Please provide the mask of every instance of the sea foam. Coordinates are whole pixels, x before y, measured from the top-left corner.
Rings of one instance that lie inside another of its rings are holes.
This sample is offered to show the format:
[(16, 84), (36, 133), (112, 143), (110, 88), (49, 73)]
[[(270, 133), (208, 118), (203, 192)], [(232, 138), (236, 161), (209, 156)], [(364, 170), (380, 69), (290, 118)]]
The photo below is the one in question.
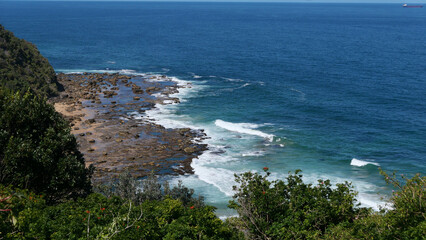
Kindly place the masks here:
[(373, 162), (372, 162), (361, 160), (355, 158), (354, 157), (351, 161), (350, 165), (354, 166), (361, 167), (365, 166), (369, 164), (377, 166), (380, 166), (380, 164)]
[(246, 123), (235, 123), (227, 122), (219, 119), (215, 121), (215, 125), (229, 131), (236, 132), (244, 134), (253, 135), (259, 136), (268, 139), (271, 143), (273, 140), (274, 135), (265, 133), (261, 131), (253, 129), (258, 127), (260, 126), (256, 124)]

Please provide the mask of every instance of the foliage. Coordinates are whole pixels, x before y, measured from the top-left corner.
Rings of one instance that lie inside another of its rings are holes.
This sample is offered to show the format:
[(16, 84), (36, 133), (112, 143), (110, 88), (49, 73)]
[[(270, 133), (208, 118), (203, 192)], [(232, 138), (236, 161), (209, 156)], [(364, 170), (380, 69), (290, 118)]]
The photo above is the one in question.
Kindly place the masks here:
[(56, 93), (63, 88), (58, 82), (54, 71), (47, 59), (42, 56), (34, 45), (24, 40), (17, 38), (9, 31), (5, 30), (3, 26), (0, 25), (0, 87), (2, 86), (10, 89), (14, 91), (25, 91), (30, 88), (37, 93), (49, 96), (58, 94)]
[[(383, 173), (388, 181), (399, 188), (393, 195), (391, 201), (393, 208), (374, 213), (371, 209), (357, 208), (353, 204), (355, 194), (348, 183), (338, 185), (333, 189), (329, 182), (320, 180), (317, 185), (303, 183), (301, 174), (297, 171), (287, 177), (285, 182), (280, 180), (268, 181), (269, 171), (264, 175), (256, 173), (246, 173), (236, 177), (241, 186), (237, 188), (236, 199), (231, 205), (238, 210), (240, 217), (231, 218), (224, 222), (215, 216), (213, 207), (186, 205), (177, 197), (173, 199), (163, 191), (161, 199), (157, 200), (144, 199), (137, 204), (131, 200), (112, 195), (108, 197), (96, 193), (80, 199), (54, 205), (46, 205), (45, 196), (37, 195), (27, 190), (22, 190), (0, 185), (0, 211), (0, 224), (0, 239), (51, 239), (244, 239), (288, 239), (422, 239), (426, 232), (426, 222), (424, 216), (424, 198), (425, 178), (417, 175), (410, 179), (402, 177), (402, 182), (395, 175), (389, 176)], [(151, 179), (152, 186), (158, 186), (158, 182)], [(128, 175), (123, 175), (125, 182), (129, 183)], [(179, 192), (187, 193), (181, 184)]]
[(235, 239), (234, 234), (222, 221), (215, 216), (213, 207), (206, 206), (202, 207), (184, 206), (181, 201), (168, 198), (160, 201), (144, 201), (141, 205), (136, 205), (131, 201), (115, 197), (108, 198), (100, 194), (91, 194), (86, 198), (51, 206), (46, 205), (39, 197), (34, 197), (26, 191), (16, 190), (1, 188), (0, 194), (12, 194), (11, 203), (14, 207), (11, 212), (5, 212), (0, 214), (0, 237), (28, 239), (159, 239)]
[(322, 236), (328, 227), (342, 223), (350, 223), (361, 214), (364, 214), (368, 210), (361, 208), (355, 208), (355, 198), (356, 194), (351, 188), (350, 183), (338, 184), (333, 189), (329, 180), (319, 180), (317, 185), (305, 184), (299, 170), (293, 174), (289, 174), (285, 181), (280, 180), (270, 181), (267, 179), (271, 173), (265, 168), (266, 175), (248, 172), (240, 175), (236, 175), (236, 182), (241, 186), (233, 188), (236, 192), (230, 206), (238, 211), (243, 225), (250, 234), (250, 238), (255, 239), (293, 239), (318, 238)]
[(83, 156), (79, 151), (75, 137), (71, 134), (68, 123), (54, 109), (50, 104), (46, 103), (45, 98), (36, 96), (28, 92), (24, 94), (18, 93), (14, 94), (0, 88), (0, 183), (6, 185), (12, 185), (16, 187), (28, 189), (38, 194), (45, 194), (51, 203), (65, 198), (73, 198), (85, 195), (91, 191), (90, 179), (93, 168), (86, 168)]
[(381, 170), (386, 182), (392, 184), (396, 189), (390, 199), (390, 208), (375, 212), (370, 209), (355, 206), (356, 194), (349, 183), (339, 184), (335, 187), (331, 186), (329, 181), (319, 180), (317, 185), (305, 184), (302, 180), (302, 176), (297, 170), (295, 174), (289, 174), (285, 182), (280, 180), (272, 181), (267, 180), (270, 175), (267, 168), (264, 168), (266, 175), (249, 172), (236, 176), (236, 180), (241, 186), (235, 187), (236, 193), (229, 207), (237, 209), (240, 217), (228, 220), (234, 228), (245, 234), (247, 239), (393, 239), (424, 239), (426, 232), (425, 203), (425, 188), (426, 178), (417, 174), (410, 179), (403, 175), (397, 177), (395, 173), (390, 176)]
[(389, 203), (391, 204), (390, 209), (384, 209), (380, 212), (372, 212), (367, 216), (357, 219), (352, 225), (346, 226), (342, 224), (330, 229), (326, 237), (328, 239), (411, 239), (423, 239), (426, 234), (426, 220), (425, 211), (426, 199), (424, 194), (426, 185), (426, 177), (421, 177), (420, 174), (416, 174), (410, 179), (403, 175), (399, 178), (394, 172), (391, 176), (381, 170), (381, 174), (385, 177), (386, 182), (393, 185), (396, 189), (393, 193)]
[(140, 204), (149, 200), (163, 200), (167, 198), (175, 199), (181, 201), (184, 206), (191, 206), (200, 207), (204, 206), (204, 199), (202, 196), (194, 197), (194, 190), (190, 189), (183, 185), (181, 181), (179, 181), (178, 185), (171, 188), (166, 180), (162, 185), (152, 171), (145, 179), (140, 181), (132, 177), (129, 172), (125, 172), (119, 175), (118, 179), (111, 181), (113, 184), (94, 184), (94, 191), (102, 194), (108, 197), (115, 196), (125, 199), (130, 200), (136, 204)]
[(425, 193), (426, 185), (426, 177), (421, 177), (419, 173), (410, 179), (409, 179), (404, 175), (402, 173), (400, 181), (394, 173), (390, 176), (381, 170), (381, 174), (385, 176), (385, 179), (388, 184), (391, 184), (398, 190), (393, 192), (390, 202), (392, 205), (393, 209), (386, 214), (386, 218), (389, 223), (391, 229), (402, 234), (400, 237), (410, 237), (418, 231), (422, 225), (424, 235), (426, 235), (426, 216), (425, 212), (426, 208), (426, 197)]

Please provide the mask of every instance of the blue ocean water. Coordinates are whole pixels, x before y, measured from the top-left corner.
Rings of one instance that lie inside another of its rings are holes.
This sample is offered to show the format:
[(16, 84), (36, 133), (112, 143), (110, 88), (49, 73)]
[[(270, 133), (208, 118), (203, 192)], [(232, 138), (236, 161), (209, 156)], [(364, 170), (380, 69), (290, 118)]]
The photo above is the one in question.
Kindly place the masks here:
[(359, 199), (364, 205), (375, 207), (382, 203), (378, 194), (388, 195), (389, 191), (378, 171), (378, 165), (388, 172), (395, 171), (405, 174), (426, 173), (426, 9), (406, 9), (397, 4), (326, 4), (304, 3), (164, 3), (142, 2), (15, 2), (1, 1), (0, 6), (0, 23), (17, 35), (34, 43), (57, 71), (122, 70), (166, 74), (192, 83), (193, 87), (180, 91), (181, 104), (161, 106), (147, 114), (168, 127), (187, 126), (204, 129), (211, 139), (206, 141), (211, 149), (193, 162), (194, 175), (176, 178), (207, 197), (208, 203), (215, 205), (221, 215), (233, 214), (225, 207), (232, 194), (233, 174), (248, 171), (260, 171), (265, 166), (271, 168), (273, 178), (284, 178), (288, 172), (299, 168), (303, 170), (306, 181), (313, 182), (319, 178), (330, 179), (334, 182), (352, 181), (359, 194)]

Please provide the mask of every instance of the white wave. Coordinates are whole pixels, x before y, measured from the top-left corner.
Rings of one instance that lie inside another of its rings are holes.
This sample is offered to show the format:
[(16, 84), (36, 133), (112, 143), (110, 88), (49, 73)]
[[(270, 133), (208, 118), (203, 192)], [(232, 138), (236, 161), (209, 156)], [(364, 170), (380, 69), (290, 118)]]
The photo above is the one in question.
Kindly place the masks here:
[(222, 79), (232, 82), (242, 82), (245, 80), (239, 79), (228, 78), (222, 77), (222, 78)]
[(200, 76), (192, 72), (189, 72), (190, 76), (191, 74), (193, 78), (196, 79), (202, 78), (202, 76)]
[(107, 61), (108, 64), (115, 64), (117, 62), (113, 61)]
[(242, 154), (243, 157), (250, 156), (263, 156), (265, 153), (265, 151), (254, 151), (250, 152), (247, 152)]
[(249, 83), (245, 83), (245, 84), (235, 89), (245, 88), (244, 87), (252, 85)]
[(268, 139), (271, 143), (273, 140), (274, 135), (269, 134), (262, 132), (258, 130), (254, 130), (253, 128), (257, 128), (260, 126), (256, 124), (246, 123), (235, 123), (227, 122), (219, 119), (215, 121), (215, 125), (229, 131), (236, 132), (244, 134), (253, 135), (259, 136)]
[(121, 74), (125, 74), (132, 75), (136, 74), (138, 73), (134, 70), (128, 69), (122, 69), (117, 72)]
[(163, 104), (173, 104), (176, 102), (172, 100), (165, 100), (164, 99)]
[(361, 167), (365, 166), (369, 164), (377, 166), (380, 166), (380, 164), (373, 162), (366, 161), (362, 160), (359, 160), (355, 158), (354, 157), (351, 161), (350, 165), (354, 166)]
[[(154, 108), (146, 111), (146, 116), (151, 119), (156, 123), (161, 125), (167, 128), (185, 128), (198, 129), (198, 127), (194, 126), (186, 115), (179, 115), (175, 114), (178, 110), (178, 104), (171, 101), (166, 101), (167, 105), (161, 104), (156, 104)], [(180, 79), (176, 77), (168, 77), (168, 80), (175, 82), (179, 87), (178, 92), (169, 95), (169, 97), (178, 98), (181, 104), (182, 103), (186, 102), (188, 98), (191, 98), (199, 92), (204, 86), (197, 82), (197, 84), (194, 84), (190, 81)], [(161, 97), (161, 95), (156, 95), (156, 97)]]
[[(233, 186), (237, 185), (234, 179), (234, 173), (236, 172), (227, 169), (215, 167), (207, 167), (206, 164), (208, 162), (214, 162), (213, 158), (208, 154), (204, 153), (196, 159), (193, 159), (191, 166), (194, 170), (194, 172), (198, 177), (201, 180), (214, 186), (227, 196), (233, 196), (234, 192), (233, 190)], [(219, 157), (216, 157), (216, 159), (223, 159), (223, 155)]]
[(362, 208), (363, 207), (369, 207), (376, 211), (380, 210), (380, 208), (383, 208), (390, 209), (390, 208), (387, 202), (383, 201), (379, 195), (377, 194), (371, 194), (363, 193), (359, 193), (357, 197), (358, 202), (361, 203)]

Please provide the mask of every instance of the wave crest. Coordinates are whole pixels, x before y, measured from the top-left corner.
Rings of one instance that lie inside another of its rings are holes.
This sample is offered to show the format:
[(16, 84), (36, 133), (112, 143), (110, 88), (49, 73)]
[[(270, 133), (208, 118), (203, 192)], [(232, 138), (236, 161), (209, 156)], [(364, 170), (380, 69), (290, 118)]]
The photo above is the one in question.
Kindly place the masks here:
[(371, 164), (371, 165), (380, 166), (380, 164), (373, 162), (372, 162), (361, 160), (355, 158), (354, 157), (351, 161), (350, 165), (354, 166), (361, 167)]
[(227, 122), (219, 119), (215, 121), (215, 125), (229, 131), (236, 132), (244, 134), (253, 135), (259, 136), (267, 139), (271, 142), (273, 141), (274, 135), (265, 133), (261, 131), (252, 129), (254, 128), (258, 128), (260, 126), (256, 124), (246, 123), (235, 123)]

